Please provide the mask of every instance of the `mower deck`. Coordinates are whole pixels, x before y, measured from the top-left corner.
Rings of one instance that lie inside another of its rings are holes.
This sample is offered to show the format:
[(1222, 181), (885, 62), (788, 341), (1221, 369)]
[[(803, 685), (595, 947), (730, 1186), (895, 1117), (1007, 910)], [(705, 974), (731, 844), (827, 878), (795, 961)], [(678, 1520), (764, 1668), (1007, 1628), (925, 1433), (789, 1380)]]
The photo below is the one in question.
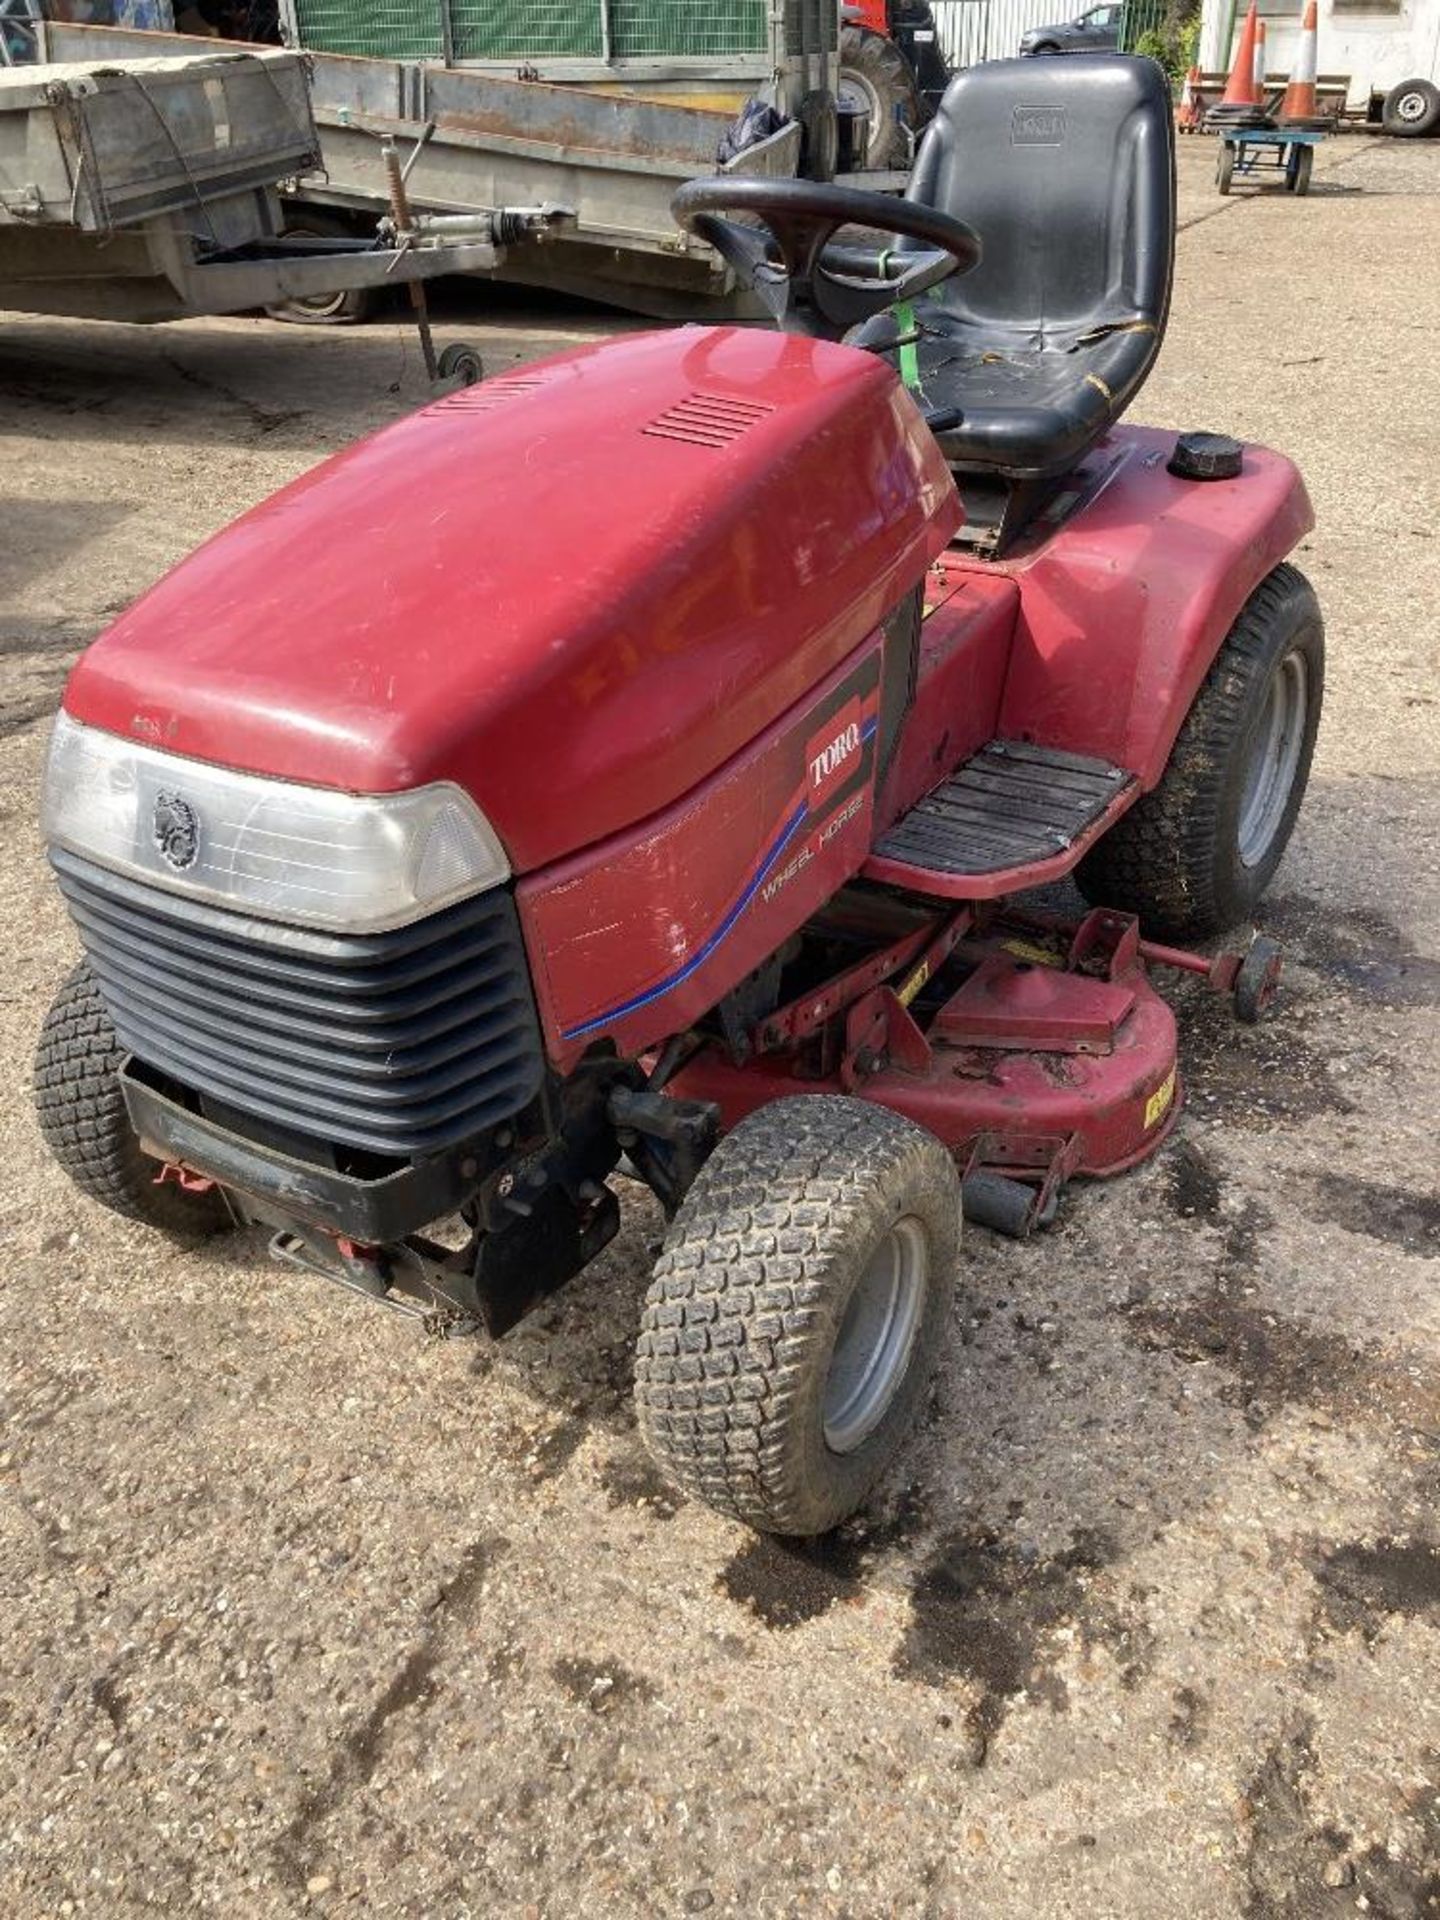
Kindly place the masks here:
[(696, 1056), (671, 1080), (670, 1090), (686, 1098), (718, 1103), (725, 1130), (768, 1101), (836, 1086), (902, 1113), (944, 1141), (968, 1175), (982, 1174), (990, 1198), (997, 1184), (1024, 1189), (1011, 1231), (1026, 1232), (1049, 1216), (1060, 1188), (1071, 1176), (1116, 1174), (1153, 1152), (1171, 1128), (1180, 1103), (1176, 1018), (1149, 980), (1137, 922), (1132, 916), (1097, 909), (1074, 926), (985, 909), (982, 924), (965, 908), (943, 910), (891, 954), (902, 956), (888, 979), (847, 1005), (838, 1028), (824, 1029), (830, 997), (822, 987), (765, 1023), (744, 1060), (712, 1047)]

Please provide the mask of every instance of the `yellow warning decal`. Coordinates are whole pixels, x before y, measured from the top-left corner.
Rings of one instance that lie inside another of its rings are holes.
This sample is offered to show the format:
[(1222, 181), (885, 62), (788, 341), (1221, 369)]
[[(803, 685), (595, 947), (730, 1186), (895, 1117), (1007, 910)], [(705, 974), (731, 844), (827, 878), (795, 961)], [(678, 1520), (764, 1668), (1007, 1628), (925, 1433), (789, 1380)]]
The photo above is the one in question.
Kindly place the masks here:
[(908, 1006), (929, 979), (931, 971), (929, 961), (920, 964), (912, 975), (899, 989), (896, 996), (902, 1005)]
[(1010, 939), (1003, 943), (1004, 951), (1017, 958), (1056, 969), (1062, 965), (1060, 957), (1050, 950), (1022, 939)]
[(1163, 1118), (1171, 1106), (1176, 1088), (1176, 1072), (1173, 1066), (1165, 1079), (1148, 1100), (1144, 1112), (1144, 1129), (1149, 1130)]

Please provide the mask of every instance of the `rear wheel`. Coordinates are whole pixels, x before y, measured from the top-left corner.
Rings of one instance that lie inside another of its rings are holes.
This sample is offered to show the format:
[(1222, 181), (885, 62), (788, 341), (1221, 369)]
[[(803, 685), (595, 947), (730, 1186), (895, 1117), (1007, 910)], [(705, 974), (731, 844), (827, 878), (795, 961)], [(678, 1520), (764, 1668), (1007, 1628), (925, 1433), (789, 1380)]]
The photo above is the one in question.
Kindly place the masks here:
[(908, 166), (921, 111), (918, 92), (907, 60), (893, 41), (881, 34), (860, 27), (847, 27), (841, 30), (839, 92), (840, 100), (863, 107), (867, 118), (867, 166), (877, 170)]
[(1161, 780), (1129, 810), (1080, 863), (1075, 877), (1089, 901), (1138, 913), (1147, 930), (1179, 938), (1199, 938), (1228, 928), (1252, 916), (1289, 840), (1307, 783), (1322, 703), (1324, 672), (1323, 620), (1313, 590), (1300, 571), (1286, 564), (1270, 573), (1246, 602), (1192, 704)]
[(230, 1216), (217, 1190), (197, 1194), (169, 1184), (157, 1185), (158, 1163), (142, 1152), (129, 1119), (118, 1074), (124, 1056), (87, 964), (82, 962), (67, 976), (50, 1007), (38, 1039), (32, 1095), (41, 1132), (54, 1157), (80, 1190), (114, 1212), (179, 1237), (199, 1237), (229, 1226)]
[(1305, 195), (1309, 192), (1313, 162), (1313, 147), (1302, 145), (1294, 148), (1287, 163), (1286, 172), (1286, 182), (1288, 190), (1298, 195)]
[(1440, 89), (1426, 79), (1416, 78), (1400, 83), (1385, 97), (1382, 109), (1382, 123), (1386, 132), (1399, 137), (1422, 137), (1440, 129)]
[(1219, 146), (1217, 161), (1216, 184), (1221, 196), (1229, 194), (1235, 166), (1235, 150), (1230, 143), (1222, 139)]
[(953, 1292), (960, 1223), (959, 1176), (939, 1140), (883, 1108), (843, 1097), (816, 1095), (777, 1101), (745, 1119), (708, 1159), (671, 1226), (648, 1296), (637, 1349), (636, 1396), (641, 1429), (658, 1464), (684, 1490), (764, 1532), (812, 1536), (835, 1526), (863, 1502), (913, 1422), (932, 1371)]

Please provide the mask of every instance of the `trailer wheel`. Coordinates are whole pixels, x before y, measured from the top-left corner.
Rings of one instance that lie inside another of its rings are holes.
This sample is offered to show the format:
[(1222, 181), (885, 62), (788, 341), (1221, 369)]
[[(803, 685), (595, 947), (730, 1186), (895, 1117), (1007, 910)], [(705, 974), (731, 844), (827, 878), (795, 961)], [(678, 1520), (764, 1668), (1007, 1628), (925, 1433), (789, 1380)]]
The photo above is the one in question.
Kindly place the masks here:
[(484, 377), (483, 361), (478, 350), (466, 343), (458, 342), (446, 346), (438, 356), (437, 375), (440, 380), (455, 380), (456, 384), (463, 387), (478, 384)]
[(1230, 193), (1235, 163), (1235, 151), (1233, 145), (1221, 138), (1217, 159), (1216, 182), (1219, 193), (1224, 197)]
[(1381, 116), (1384, 131), (1398, 137), (1423, 137), (1440, 129), (1440, 88), (1424, 78), (1413, 78), (1400, 83), (1385, 96)]
[(1286, 167), (1286, 186), (1289, 191), (1300, 196), (1308, 194), (1313, 164), (1313, 147), (1302, 145), (1294, 148)]
[(863, 107), (867, 118), (867, 167), (882, 170), (909, 165), (913, 136), (921, 117), (920, 100), (910, 65), (896, 43), (887, 36), (862, 27), (844, 27), (840, 37), (840, 69), (838, 91), (841, 101)]
[(1088, 900), (1138, 913), (1147, 930), (1170, 938), (1199, 938), (1251, 917), (1288, 844), (1306, 786), (1320, 716), (1324, 675), (1324, 624), (1313, 590), (1300, 571), (1285, 563), (1272, 571), (1248, 598), (1191, 705), (1160, 782), (1128, 811), (1080, 862), (1075, 877)]
[(218, 1190), (196, 1193), (157, 1183), (158, 1163), (142, 1152), (131, 1124), (117, 1073), (124, 1056), (87, 964), (81, 963), (68, 975), (53, 1000), (42, 1027), (34, 1065), (33, 1097), (41, 1133), (57, 1161), (80, 1190), (113, 1212), (185, 1239), (208, 1235), (228, 1227), (231, 1218)]
[(744, 1119), (708, 1159), (671, 1226), (647, 1299), (637, 1348), (636, 1397), (641, 1430), (658, 1464), (683, 1490), (764, 1532), (811, 1536), (830, 1529), (860, 1506), (912, 1425), (936, 1359), (953, 1292), (961, 1213), (957, 1169), (939, 1140), (893, 1113), (853, 1098), (816, 1095), (776, 1101)]
[[(380, 290), (376, 288), (359, 288), (287, 300), (266, 308), (266, 316), (289, 324), (319, 326), (355, 325), (368, 320), (378, 309)], [(349, 237), (354, 230), (339, 219), (329, 219), (308, 206), (291, 211), (281, 231), (281, 238), (302, 237), (330, 238)]]

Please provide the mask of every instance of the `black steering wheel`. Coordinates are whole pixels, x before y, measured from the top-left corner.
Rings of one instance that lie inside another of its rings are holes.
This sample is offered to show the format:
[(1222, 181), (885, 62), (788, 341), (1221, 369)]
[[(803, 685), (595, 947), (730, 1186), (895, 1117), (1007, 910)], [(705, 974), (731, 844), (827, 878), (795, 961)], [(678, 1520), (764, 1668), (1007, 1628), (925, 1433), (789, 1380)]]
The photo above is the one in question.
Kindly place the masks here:
[[(679, 226), (712, 244), (784, 329), (838, 340), (853, 326), (979, 263), (981, 239), (968, 224), (916, 202), (805, 180), (721, 177), (688, 181), (676, 192), (670, 207)], [(922, 243), (925, 252), (828, 245), (839, 228), (854, 224)], [(744, 213), (762, 223), (759, 230), (727, 216)]]

